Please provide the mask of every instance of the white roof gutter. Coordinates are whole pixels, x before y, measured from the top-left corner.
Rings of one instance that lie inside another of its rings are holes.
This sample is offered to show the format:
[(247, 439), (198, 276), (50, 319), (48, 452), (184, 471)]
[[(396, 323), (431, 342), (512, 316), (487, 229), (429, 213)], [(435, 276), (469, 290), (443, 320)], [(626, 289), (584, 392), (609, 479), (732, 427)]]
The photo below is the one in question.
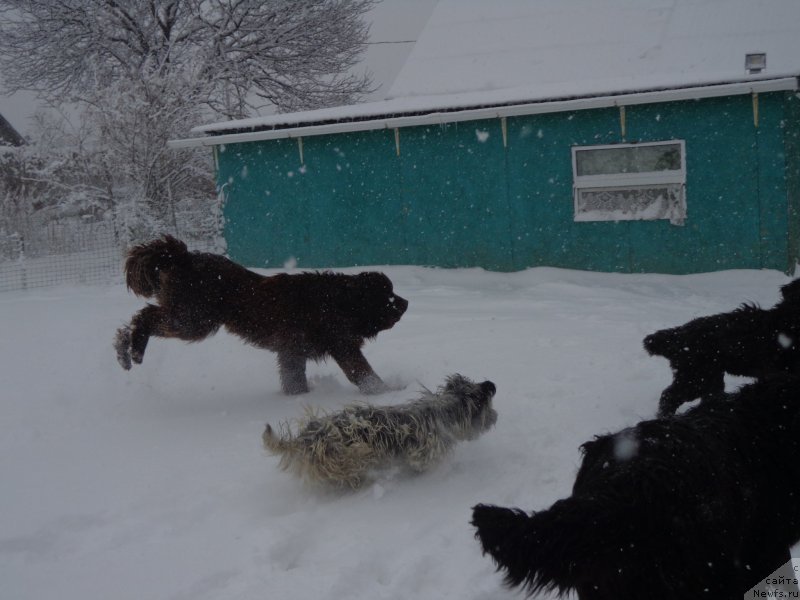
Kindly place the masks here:
[(305, 137), (350, 132), (397, 128), (487, 119), (604, 108), (608, 107), (711, 98), (724, 96), (798, 90), (798, 77), (786, 77), (781, 79), (753, 81), (646, 92), (552, 101), (546, 101), (443, 112), (434, 112), (403, 117), (378, 118), (360, 121), (349, 121), (238, 133), (213, 135), (196, 138), (170, 140), (167, 145), (173, 149), (241, 143), (268, 140)]

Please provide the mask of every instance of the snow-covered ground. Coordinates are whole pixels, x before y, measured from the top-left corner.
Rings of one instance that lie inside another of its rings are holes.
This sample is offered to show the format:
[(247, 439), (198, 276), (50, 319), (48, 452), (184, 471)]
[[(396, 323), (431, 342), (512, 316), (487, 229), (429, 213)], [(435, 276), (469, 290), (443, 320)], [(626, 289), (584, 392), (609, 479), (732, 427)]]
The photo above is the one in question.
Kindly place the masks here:
[(420, 386), (437, 387), (450, 372), (496, 382), (497, 427), (478, 440), (460, 445), (450, 459), (421, 477), (395, 472), (355, 493), (311, 489), (277, 468), (277, 458), (264, 454), (260, 439), (264, 424), (298, 417), (304, 404), (331, 410), (362, 398), (332, 362), (310, 366), (312, 393), (299, 398), (281, 395), (274, 355), (248, 346), (226, 333), (196, 344), (153, 339), (142, 366), (126, 373), (117, 365), (110, 343), (115, 330), (144, 304), (120, 286), (66, 287), (0, 294), (0, 597), (16, 600), (262, 600), (266, 598), (363, 599), (512, 599), (520, 596), (503, 588), (490, 560), (481, 555), (469, 523), (471, 506), (482, 501), (539, 510), (569, 493), (579, 459), (578, 445), (594, 436), (653, 416), (659, 393), (671, 378), (666, 360), (646, 356), (640, 342), (648, 332), (702, 315), (731, 309), (746, 299), (772, 305), (787, 277), (774, 271), (734, 271), (688, 276), (602, 274), (542, 268), (511, 274), (389, 266), (396, 291), (410, 301), (409, 311), (395, 327), (364, 347), (367, 358), (387, 382), (407, 387), (375, 398), (379, 403), (396, 403), (415, 396)]

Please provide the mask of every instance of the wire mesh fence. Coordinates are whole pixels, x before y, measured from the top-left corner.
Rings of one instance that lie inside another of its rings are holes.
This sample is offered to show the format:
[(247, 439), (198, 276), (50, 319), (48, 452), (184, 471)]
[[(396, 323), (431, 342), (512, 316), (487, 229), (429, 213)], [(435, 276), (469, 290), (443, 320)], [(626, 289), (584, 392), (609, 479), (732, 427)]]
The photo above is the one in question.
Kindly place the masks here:
[(101, 284), (121, 280), (123, 252), (112, 223), (101, 222), (87, 225), (80, 228), (51, 224), (32, 235), (8, 234), (0, 233), (0, 292), (43, 287), (66, 283)]
[[(128, 246), (148, 240), (133, 241), (119, 234), (120, 228), (112, 218), (89, 221), (78, 219), (63, 219), (39, 224), (27, 223), (22, 232), (7, 233), (0, 226), (0, 292), (43, 287), (66, 283), (101, 284), (122, 282), (124, 257)], [(182, 239), (192, 251), (224, 253), (225, 244), (220, 232), (219, 221), (212, 210), (181, 211), (181, 231), (171, 233)], [(156, 229), (148, 239), (160, 236)]]
[[(183, 240), (191, 251), (225, 253), (219, 204), (185, 205), (175, 206), (173, 226), (158, 225), (145, 219), (139, 220), (115, 216), (108, 213), (65, 216), (52, 218), (44, 210), (30, 217), (11, 219), (0, 218), (0, 292), (29, 289), (69, 283), (100, 284), (122, 282), (124, 257), (129, 247), (159, 237), (164, 233), (169, 233)], [(131, 227), (130, 222), (136, 223), (140, 227)]]

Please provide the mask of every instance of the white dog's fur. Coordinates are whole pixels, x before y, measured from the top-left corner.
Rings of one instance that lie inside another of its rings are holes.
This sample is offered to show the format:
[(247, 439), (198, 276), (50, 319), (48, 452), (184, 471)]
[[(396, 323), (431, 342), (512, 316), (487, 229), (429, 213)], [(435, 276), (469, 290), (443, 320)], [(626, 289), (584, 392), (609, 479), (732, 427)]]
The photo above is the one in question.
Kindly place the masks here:
[(475, 383), (456, 373), (448, 378), (445, 385), (435, 392), (423, 391), (420, 398), (403, 405), (377, 406), (366, 404), (349, 405), (339, 412), (328, 414), (315, 414), (310, 410), (298, 424), (298, 432), (294, 435), (287, 423), (282, 424), (279, 436), (268, 423), (262, 438), (267, 451), (281, 456), (280, 468), (291, 471), (308, 480), (355, 488), (362, 484), (370, 471), (387, 467), (396, 462), (403, 463), (415, 471), (423, 471), (446, 455), (458, 441), (474, 439), (494, 425), (498, 416), (491, 404), (496, 389), (492, 382)]

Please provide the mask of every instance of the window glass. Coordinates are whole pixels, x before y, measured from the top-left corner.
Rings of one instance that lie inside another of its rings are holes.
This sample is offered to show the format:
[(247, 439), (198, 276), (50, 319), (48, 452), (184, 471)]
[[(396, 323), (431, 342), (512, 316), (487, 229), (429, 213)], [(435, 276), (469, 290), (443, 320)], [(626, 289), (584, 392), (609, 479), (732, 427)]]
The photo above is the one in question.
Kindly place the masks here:
[(607, 147), (596, 149), (584, 149), (576, 151), (576, 161), (577, 175), (581, 176), (594, 175), (605, 175), (631, 173), (641, 173), (665, 171), (679, 171), (682, 167), (680, 144), (661, 144), (657, 145), (642, 145), (613, 148)]
[(681, 184), (655, 187), (643, 187), (624, 189), (616, 189), (604, 188), (579, 190), (576, 196), (575, 221), (608, 221), (668, 219), (674, 225), (683, 225), (686, 213)]
[(675, 141), (581, 147), (573, 147), (574, 201), (574, 221), (656, 220), (665, 219), (676, 225), (683, 225), (686, 217), (685, 185), (686, 181), (684, 149), (684, 141)]

